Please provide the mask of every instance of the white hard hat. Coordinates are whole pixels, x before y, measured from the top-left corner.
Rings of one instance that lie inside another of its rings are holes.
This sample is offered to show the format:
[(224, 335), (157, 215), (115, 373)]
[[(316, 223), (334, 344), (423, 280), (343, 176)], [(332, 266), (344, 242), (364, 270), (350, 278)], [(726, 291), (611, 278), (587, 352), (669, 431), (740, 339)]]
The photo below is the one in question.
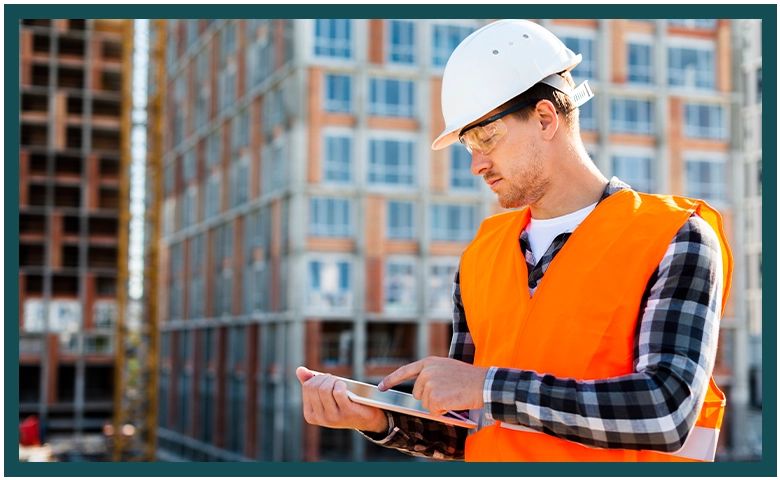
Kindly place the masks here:
[(554, 34), (537, 24), (524, 20), (501, 20), (486, 25), (465, 38), (452, 53), (444, 70), (441, 95), (442, 111), (446, 125), (444, 131), (433, 143), (432, 149), (440, 150), (458, 141), (459, 133), (463, 128), (541, 81), (561, 90), (568, 90), (566, 83), (561, 77), (555, 74), (572, 69), (581, 62), (582, 56), (571, 51)]

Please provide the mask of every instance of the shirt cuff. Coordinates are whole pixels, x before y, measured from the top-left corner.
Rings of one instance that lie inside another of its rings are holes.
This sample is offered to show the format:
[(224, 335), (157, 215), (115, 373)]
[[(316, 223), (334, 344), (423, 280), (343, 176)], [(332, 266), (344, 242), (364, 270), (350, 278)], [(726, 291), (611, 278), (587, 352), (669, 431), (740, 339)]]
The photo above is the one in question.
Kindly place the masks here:
[(392, 440), (399, 428), (395, 426), (395, 423), (392, 415), (389, 411), (385, 411), (388, 422), (389, 427), (387, 433), (380, 433), (365, 431), (358, 430), (359, 433), (372, 442), (379, 445), (383, 445)]
[(483, 387), (483, 413), (487, 418), (492, 419), (491, 404), (492, 406), (492, 390), (495, 374), (498, 368), (494, 366), (491, 366), (488, 371)]

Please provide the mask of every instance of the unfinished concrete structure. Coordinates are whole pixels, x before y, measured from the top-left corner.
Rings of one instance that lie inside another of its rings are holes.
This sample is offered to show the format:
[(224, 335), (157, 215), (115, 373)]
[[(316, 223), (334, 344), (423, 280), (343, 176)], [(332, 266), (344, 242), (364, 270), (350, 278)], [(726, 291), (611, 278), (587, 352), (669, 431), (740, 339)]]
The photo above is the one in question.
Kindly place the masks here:
[(20, 186), (19, 303), (20, 307), (19, 416), (39, 415), (45, 435), (97, 432), (111, 419), (113, 399), (114, 330), (116, 315), (116, 290), (120, 141), (122, 70), (131, 66), (122, 64), (122, 29), (124, 20), (21, 20), (20, 25)]
[[(471, 159), (460, 145), (432, 153), (429, 143), (444, 129), (440, 111), (441, 76), (448, 56), (461, 39), (485, 22), (472, 20), (169, 20), (165, 56), (152, 61), (166, 73), (163, 224), (161, 246), (161, 343), (159, 460), (409, 460), (403, 455), (371, 446), (353, 432), (312, 427), (302, 421), (299, 386), (293, 370), (299, 365), (374, 382), (400, 365), (427, 355), (447, 355), (451, 331), (451, 280), (460, 255), (483, 217), (501, 211), (492, 193), (467, 170)], [(588, 151), (605, 176), (616, 175), (639, 190), (705, 198), (723, 213), (730, 242), (735, 243), (731, 168), (737, 160), (729, 132), (729, 113), (733, 106), (732, 23), (727, 20), (539, 20), (586, 59), (574, 72), (576, 80), (588, 79), (597, 97), (582, 109), (581, 126)], [(737, 327), (735, 302), (730, 302), (725, 316), (715, 379), (730, 394), (733, 338)], [(721, 439), (724, 453), (733, 441), (727, 424)]]

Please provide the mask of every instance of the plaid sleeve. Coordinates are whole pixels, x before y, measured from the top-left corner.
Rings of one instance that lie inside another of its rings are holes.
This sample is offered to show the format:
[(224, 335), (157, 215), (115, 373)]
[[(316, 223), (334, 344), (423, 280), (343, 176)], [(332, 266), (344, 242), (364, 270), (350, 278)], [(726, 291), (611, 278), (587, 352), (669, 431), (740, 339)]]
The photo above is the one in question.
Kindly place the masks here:
[[(467, 429), (393, 412), (386, 411), (389, 424), (389, 433), (385, 436), (365, 432), (361, 432), (365, 438), (376, 444), (395, 449), (412, 456), (426, 457), (438, 459), (459, 460), (464, 458), (465, 439), (468, 433)], [(453, 336), (449, 353), (449, 357), (473, 364), (475, 350), (471, 335), (468, 330), (465, 313), (461, 300), (458, 269), (455, 275), (453, 289)], [(464, 416), (468, 418), (468, 412), (457, 412)]]
[(605, 448), (642, 449), (670, 452), (681, 448), (700, 411), (714, 364), (721, 312), (722, 267), (719, 241), (711, 227), (699, 216), (692, 216), (675, 236), (649, 282), (643, 298), (635, 337), (634, 374), (594, 381), (580, 381), (524, 370), (491, 368), (485, 383), (485, 413), (488, 418), (528, 427), (534, 430), (590, 446)]

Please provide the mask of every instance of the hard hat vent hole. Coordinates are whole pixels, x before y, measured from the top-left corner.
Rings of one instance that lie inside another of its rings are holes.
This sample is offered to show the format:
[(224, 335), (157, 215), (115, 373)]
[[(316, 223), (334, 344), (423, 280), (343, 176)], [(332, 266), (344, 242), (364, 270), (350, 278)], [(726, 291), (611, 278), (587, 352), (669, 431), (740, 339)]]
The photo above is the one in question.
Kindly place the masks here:
[(528, 34), (523, 34), (523, 38), (527, 38), (525, 39), (529, 38), (529, 35)]
[(495, 55), (497, 55), (499, 53), (498, 50), (493, 50), (492, 54), (493, 53)]
[(510, 47), (512, 44), (513, 46), (513, 42), (509, 42)]

